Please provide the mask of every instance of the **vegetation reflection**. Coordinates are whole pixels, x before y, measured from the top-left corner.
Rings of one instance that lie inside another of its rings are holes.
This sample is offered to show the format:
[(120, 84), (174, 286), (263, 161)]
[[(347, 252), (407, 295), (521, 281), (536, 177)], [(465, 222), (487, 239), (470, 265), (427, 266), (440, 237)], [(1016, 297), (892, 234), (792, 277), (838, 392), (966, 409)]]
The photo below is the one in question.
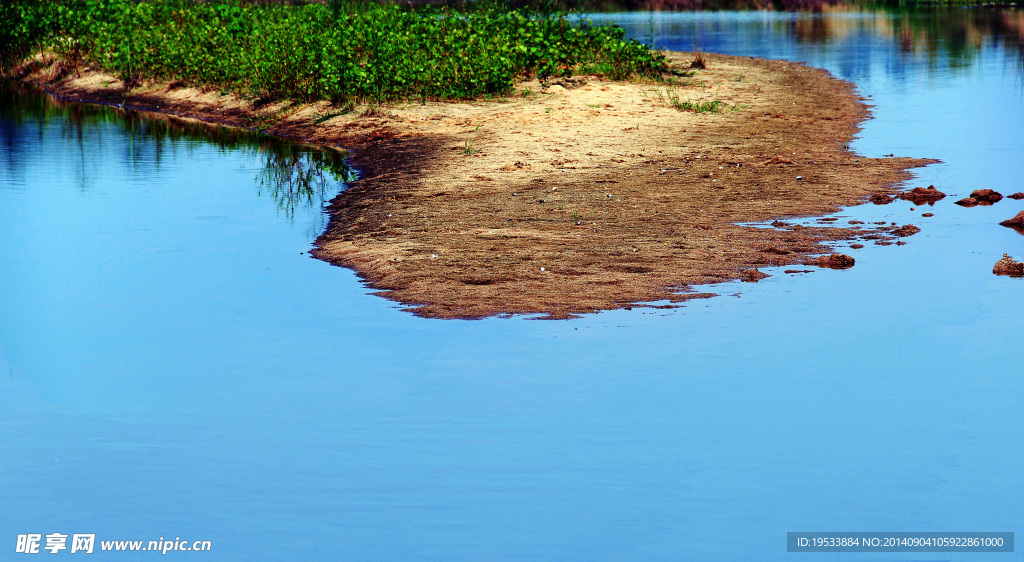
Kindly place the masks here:
[[(104, 150), (105, 140), (100, 127), (116, 127), (124, 132), (123, 140), (116, 147), (124, 164), (138, 176), (157, 171), (166, 154), (183, 150), (188, 152), (203, 144), (211, 144), (224, 150), (254, 153), (263, 165), (256, 177), (257, 195), (271, 195), (281, 215), (293, 220), (297, 211), (319, 211), (325, 202), (344, 187), (344, 183), (355, 179), (355, 172), (345, 163), (345, 152), (284, 141), (270, 136), (245, 130), (194, 123), (166, 116), (97, 105), (68, 102), (7, 81), (0, 81), (0, 138), (6, 157), (2, 164), (8, 174), (17, 174), (26, 159), (22, 157), (45, 128), (59, 127), (60, 134), (80, 149), (68, 158), (77, 158), (84, 169), (98, 164), (96, 152)], [(83, 172), (79, 188), (87, 191), (91, 187), (87, 178), (96, 176)], [(26, 127), (29, 118), (36, 123), (35, 127)]]
[(297, 209), (307, 209), (323, 207), (324, 202), (336, 191), (337, 184), (354, 180), (356, 176), (355, 171), (348, 167), (342, 159), (328, 151), (312, 150), (294, 145), (285, 144), (277, 150), (265, 150), (266, 165), (257, 179), (260, 186), (260, 193), (269, 193), (277, 204), (277, 208), (289, 218), (293, 218)]

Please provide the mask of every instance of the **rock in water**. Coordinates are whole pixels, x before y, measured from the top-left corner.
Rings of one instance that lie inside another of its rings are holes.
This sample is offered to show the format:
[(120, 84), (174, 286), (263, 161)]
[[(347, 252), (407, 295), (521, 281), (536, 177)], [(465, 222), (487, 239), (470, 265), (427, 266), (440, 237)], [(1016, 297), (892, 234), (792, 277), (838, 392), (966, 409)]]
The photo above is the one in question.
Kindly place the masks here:
[(769, 277), (769, 275), (756, 269), (741, 270), (741, 281), (746, 282), (755, 282), (761, 279)]
[(856, 261), (853, 257), (843, 254), (835, 253), (825, 256), (817, 257), (804, 262), (807, 265), (811, 265), (824, 268), (837, 269), (847, 269), (853, 267)]
[(1003, 258), (996, 262), (993, 268), (993, 273), (996, 275), (1005, 275), (1018, 277), (1020, 276), (1024, 276), (1024, 263), (1018, 262), (1014, 260), (1006, 254), (1004, 253)]
[(921, 229), (912, 224), (908, 224), (901, 227), (892, 231), (895, 236), (904, 237), (911, 236), (921, 231)]
[(939, 200), (947, 196), (946, 194), (936, 189), (933, 184), (927, 188), (917, 187), (907, 192), (904, 192), (899, 195), (900, 199), (911, 201), (918, 205)]
[(1000, 225), (1017, 228), (1024, 228), (1024, 211), (1020, 211), (1017, 215), (1010, 219), (1000, 222)]
[(980, 202), (978, 203), (985, 202), (994, 203), (1000, 201), (1003, 197), (1001, 194), (991, 189), (979, 189), (981, 190), (976, 190), (971, 193), (970, 197)]

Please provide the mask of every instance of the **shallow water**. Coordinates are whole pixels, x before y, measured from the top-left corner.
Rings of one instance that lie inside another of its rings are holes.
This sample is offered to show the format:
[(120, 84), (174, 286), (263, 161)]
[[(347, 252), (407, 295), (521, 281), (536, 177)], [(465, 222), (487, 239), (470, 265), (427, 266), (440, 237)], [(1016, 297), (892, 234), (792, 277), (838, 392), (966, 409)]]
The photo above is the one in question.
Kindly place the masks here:
[[(714, 286), (720, 297), (673, 310), (612, 311), (569, 321), (539, 322), (520, 318), (473, 321), (422, 320), (365, 291), (354, 274), (304, 255), (323, 226), (319, 200), (342, 187), (330, 174), (311, 191), (280, 186), (281, 163), (312, 162), (302, 148), (212, 132), (203, 137), (99, 111), (7, 104), (0, 117), (0, 531), (10, 546), (20, 533), (97, 533), (97, 540), (178, 538), (213, 540), (213, 553), (170, 556), (224, 560), (283, 559), (785, 559), (786, 531), (1017, 531), (1021, 525), (1021, 395), (1019, 325), (1024, 280), (992, 276), (991, 266), (1005, 251), (1022, 258), (1024, 237), (995, 223), (1024, 209), (1024, 202), (1006, 200), (988, 208), (962, 209), (951, 202), (980, 187), (1024, 192), (1024, 106), (1019, 39), (985, 25), (970, 27), (966, 46), (949, 47), (943, 31), (907, 36), (896, 12), (816, 14), (712, 13), (657, 15), (657, 45), (689, 50), (696, 39), (709, 51), (807, 61), (853, 81), (876, 108), (853, 147), (870, 157), (888, 154), (941, 158), (945, 163), (922, 169), (911, 185), (934, 184), (951, 196), (927, 210), (904, 202), (846, 209), (839, 217), (916, 224), (924, 230), (905, 245), (846, 250), (859, 260), (853, 269), (791, 276), (778, 271), (762, 282)], [(639, 37), (651, 29), (647, 14), (612, 16)], [(887, 554), (887, 559), (919, 559), (920, 555)]]

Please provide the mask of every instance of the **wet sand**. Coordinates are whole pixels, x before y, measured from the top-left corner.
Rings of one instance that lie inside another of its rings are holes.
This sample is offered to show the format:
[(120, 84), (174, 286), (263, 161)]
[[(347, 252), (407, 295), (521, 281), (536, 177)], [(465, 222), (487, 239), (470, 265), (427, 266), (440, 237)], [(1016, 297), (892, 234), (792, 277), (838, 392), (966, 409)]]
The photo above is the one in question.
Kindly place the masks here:
[[(106, 102), (236, 126), (255, 127), (270, 133), (353, 150), (350, 160), (362, 177), (331, 202), (328, 230), (317, 240), (313, 256), (354, 270), (380, 295), (411, 307), (417, 315), (440, 318), (479, 318), (496, 315), (533, 314), (556, 318), (659, 301), (679, 302), (709, 294), (692, 292), (689, 286), (738, 279), (754, 282), (765, 276), (758, 267), (802, 264), (838, 268), (850, 267), (854, 260), (830, 255), (829, 242), (861, 237), (889, 244), (897, 225), (844, 225), (823, 220), (812, 228), (788, 223), (787, 218), (823, 215), (879, 194), (892, 194), (894, 185), (909, 178), (908, 169), (935, 161), (911, 158), (865, 159), (844, 148), (869, 113), (850, 85), (820, 70), (789, 62), (706, 54), (709, 65), (667, 92), (665, 84), (612, 82), (590, 77), (519, 84), (528, 94), (495, 100), (414, 103), (364, 107), (340, 116), (328, 103), (255, 105), (234, 96), (165, 84), (150, 84), (126, 92), (116, 79), (93, 71), (51, 82), (47, 67), (25, 68), (17, 78), (40, 83), (56, 94), (75, 99)], [(721, 113), (680, 112), (670, 104), (673, 94), (681, 100), (722, 101)], [(682, 72), (691, 57), (672, 52), (673, 64)], [(754, 228), (736, 224), (776, 220), (775, 228)]]

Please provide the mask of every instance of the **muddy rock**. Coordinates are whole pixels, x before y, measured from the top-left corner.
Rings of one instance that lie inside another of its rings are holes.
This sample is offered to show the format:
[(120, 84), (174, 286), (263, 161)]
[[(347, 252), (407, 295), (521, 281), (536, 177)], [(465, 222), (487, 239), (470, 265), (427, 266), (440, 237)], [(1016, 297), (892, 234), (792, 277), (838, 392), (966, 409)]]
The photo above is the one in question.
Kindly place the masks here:
[(749, 269), (747, 270), (741, 270), (741, 281), (746, 282), (755, 282), (761, 279), (766, 278), (771, 276), (756, 269)]
[(1020, 200), (1024, 199), (1024, 192), (1017, 192), (1008, 196), (1007, 197), (1011, 199)]
[(971, 198), (976, 200), (980, 203), (988, 202), (993, 203), (1000, 201), (1003, 197), (1001, 194), (991, 189), (980, 189), (972, 192), (970, 196)]
[(1024, 276), (1024, 263), (1016, 261), (1004, 253), (1003, 258), (996, 262), (993, 268), (993, 273), (996, 275), (1005, 275), (1018, 277), (1020, 276)]
[(883, 205), (891, 203), (894, 201), (894, 198), (888, 195), (884, 194), (873, 194), (869, 199), (870, 202), (877, 205)]
[(1024, 229), (1024, 211), (1022, 211), (1012, 218), (1002, 221), (999, 224), (1003, 226), (1011, 227), (1017, 229)]
[(864, 248), (864, 245), (862, 244), (856, 243), (849, 246), (853, 249), (860, 249)]
[(955, 202), (955, 204), (965, 207), (976, 207), (980, 203), (975, 199), (968, 197), (969, 198), (964, 198)]
[(892, 234), (896, 236), (903, 237), (911, 236), (921, 231), (919, 227), (909, 224), (896, 229), (892, 231)]
[(900, 199), (910, 201), (917, 205), (921, 205), (927, 203), (934, 202), (946, 197), (946, 194), (936, 189), (933, 184), (926, 188), (916, 187), (909, 191), (899, 194)]
[(922, 217), (932, 217), (935, 215), (932, 213), (924, 213), (923, 212)]
[(821, 256), (805, 261), (804, 264), (833, 269), (847, 269), (853, 267), (855, 263), (855, 259), (845, 254), (834, 253), (826, 256)]

